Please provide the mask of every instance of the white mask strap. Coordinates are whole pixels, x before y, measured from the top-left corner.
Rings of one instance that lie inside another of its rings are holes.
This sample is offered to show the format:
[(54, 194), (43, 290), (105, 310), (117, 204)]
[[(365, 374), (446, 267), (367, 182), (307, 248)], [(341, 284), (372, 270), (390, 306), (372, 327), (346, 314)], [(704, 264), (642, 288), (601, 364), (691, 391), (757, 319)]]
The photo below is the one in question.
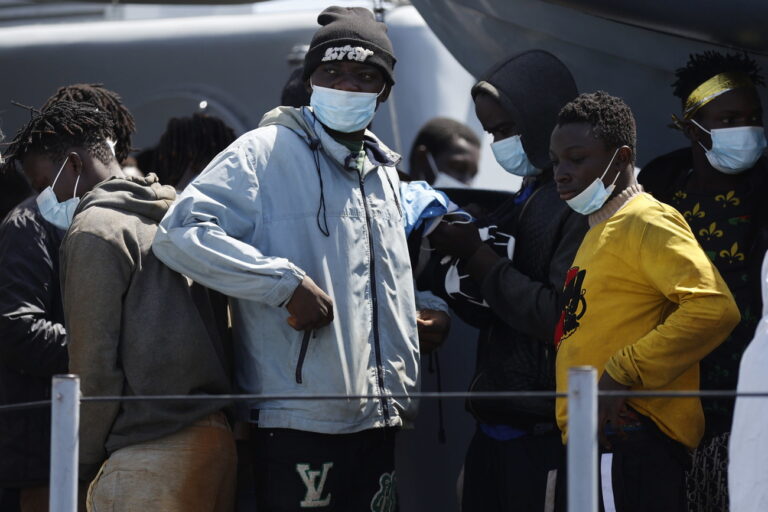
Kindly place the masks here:
[(73, 198), (77, 197), (76, 195), (78, 184), (79, 184), (80, 174), (78, 174), (75, 185), (73, 193)]
[[(706, 129), (693, 119), (689, 120), (700, 129), (711, 136), (712, 132)], [(697, 140), (696, 142), (700, 145), (705, 152), (710, 151), (710, 150), (705, 147), (701, 142)]]
[[(619, 150), (627, 146), (622, 146), (618, 148), (617, 148), (609, 163), (600, 179), (602, 180), (605, 176), (610, 168)], [(620, 173), (621, 172), (619, 172), (611, 183), (611, 185), (614, 185), (617, 180)]]
[(439, 169), (438, 169), (434, 158), (431, 152), (427, 150), (426, 153), (426, 158), (430, 167), (432, 171), (435, 175), (435, 178), (440, 173)]
[(55, 177), (51, 186), (51, 189), (53, 189), (62, 171), (68, 160), (69, 155), (68, 154), (61, 166)]
[(690, 119), (691, 122), (703, 131), (710, 135), (711, 135), (711, 131), (706, 129), (693, 119)]

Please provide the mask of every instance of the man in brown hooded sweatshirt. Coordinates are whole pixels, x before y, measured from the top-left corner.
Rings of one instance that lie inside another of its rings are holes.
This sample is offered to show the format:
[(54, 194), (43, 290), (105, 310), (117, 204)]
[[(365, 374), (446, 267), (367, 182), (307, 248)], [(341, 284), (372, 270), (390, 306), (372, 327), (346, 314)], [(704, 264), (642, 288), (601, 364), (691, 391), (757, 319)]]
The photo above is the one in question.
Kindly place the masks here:
[[(189, 281), (157, 260), (149, 249), (159, 222), (175, 198), (174, 188), (161, 185), (153, 174), (143, 178), (114, 178), (97, 185), (80, 203), (61, 248), (61, 277), (65, 319), (69, 335), (70, 372), (81, 375), (84, 396), (221, 394), (230, 391), (220, 336), (214, 325), (210, 309), (195, 299)], [(91, 476), (98, 470), (88, 494), (88, 510), (226, 511), (233, 507), (236, 457), (233, 437), (219, 401), (128, 401), (87, 403), (81, 408), (80, 459), (82, 476)]]

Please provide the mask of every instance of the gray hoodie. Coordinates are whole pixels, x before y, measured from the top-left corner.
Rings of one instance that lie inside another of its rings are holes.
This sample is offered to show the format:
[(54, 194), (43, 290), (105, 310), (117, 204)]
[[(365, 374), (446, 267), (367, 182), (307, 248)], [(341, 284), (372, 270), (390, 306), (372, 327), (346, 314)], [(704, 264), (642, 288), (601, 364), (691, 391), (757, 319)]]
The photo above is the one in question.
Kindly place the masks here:
[[(160, 185), (153, 174), (145, 178), (114, 178), (100, 184), (82, 198), (73, 222), (61, 246), (61, 279), (65, 321), (69, 336), (70, 372), (80, 375), (83, 396), (183, 394), (213, 394), (230, 392), (220, 339), (211, 319), (211, 311), (193, 299), (193, 292), (186, 278), (165, 266), (149, 251), (158, 224), (175, 198), (174, 188)], [(221, 402), (179, 402), (136, 401), (86, 403), (81, 410), (80, 459), (82, 475), (87, 478), (109, 454), (120, 448), (168, 435), (223, 407)]]
[[(319, 394), (364, 394), (401, 395), (383, 400), (262, 400), (254, 403), (260, 426), (334, 434), (355, 432), (371, 428), (406, 425), (415, 413), (415, 402), (406, 397), (418, 387), (418, 347), (413, 283), (399, 198), (399, 181), (394, 166), (400, 157), (385, 148), (372, 133), (366, 131), (366, 156), (360, 167), (357, 155), (333, 139), (314, 118), (310, 110), (283, 107), (266, 114), (259, 128), (243, 135), (222, 153), (186, 188), (161, 223), (152, 250), (171, 267), (202, 284), (232, 297), (237, 383), (247, 393), (308, 396)], [(334, 300), (334, 321), (307, 338), (287, 325), (288, 313), (284, 306), (305, 274), (310, 276)]]

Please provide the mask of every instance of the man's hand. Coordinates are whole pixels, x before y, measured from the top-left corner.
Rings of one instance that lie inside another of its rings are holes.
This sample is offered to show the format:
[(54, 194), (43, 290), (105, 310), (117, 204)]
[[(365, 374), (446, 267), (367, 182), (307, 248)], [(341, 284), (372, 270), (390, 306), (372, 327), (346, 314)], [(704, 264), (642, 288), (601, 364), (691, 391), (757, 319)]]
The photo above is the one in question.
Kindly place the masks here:
[(301, 331), (323, 327), (333, 321), (333, 301), (323, 290), (319, 288), (309, 276), (305, 275), (303, 279), (294, 292), (286, 307), (291, 316), (287, 320), (288, 324), (296, 330)]
[(464, 259), (470, 258), (482, 244), (478, 229), (474, 224), (449, 224), (442, 221), (429, 237), (431, 245), (439, 252)]
[(451, 320), (449, 315), (442, 311), (427, 309), (417, 311), (417, 323), (420, 351), (424, 354), (428, 354), (440, 347), (446, 338), (450, 329)]
[[(624, 397), (614, 397), (601, 397), (599, 401), (598, 418), (598, 436), (600, 444), (604, 449), (611, 450), (611, 445), (607, 438), (605, 431), (606, 425), (610, 424), (617, 436), (625, 436), (625, 433), (620, 428), (623, 422), (621, 418), (626, 415), (627, 410)], [(600, 391), (620, 391), (629, 389), (629, 387), (618, 382), (611, 377), (606, 370), (600, 379), (598, 386)]]

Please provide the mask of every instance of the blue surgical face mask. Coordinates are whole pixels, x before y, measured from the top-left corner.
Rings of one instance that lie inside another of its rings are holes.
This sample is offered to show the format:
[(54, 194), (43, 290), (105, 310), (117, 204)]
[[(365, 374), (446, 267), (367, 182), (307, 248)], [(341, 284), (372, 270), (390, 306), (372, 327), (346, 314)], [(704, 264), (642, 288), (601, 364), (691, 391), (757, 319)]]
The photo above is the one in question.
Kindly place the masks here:
[(618, 173), (611, 184), (606, 188), (602, 180), (610, 168), (620, 148), (616, 149), (609, 163), (601, 177), (597, 178), (586, 188), (576, 196), (570, 199), (565, 202), (575, 211), (584, 215), (588, 215), (600, 209), (611, 195), (615, 188), (615, 184), (620, 173)]
[(708, 150), (700, 141), (699, 145), (704, 149), (707, 158), (712, 167), (725, 174), (738, 174), (753, 167), (767, 146), (764, 127), (748, 126), (707, 130), (698, 123), (692, 119), (692, 123), (711, 136), (712, 148)]
[(80, 176), (78, 173), (73, 193), (73, 197), (63, 202), (59, 202), (53, 190), (57, 180), (68, 160), (67, 157), (58, 172), (51, 186), (45, 188), (36, 198), (36, 202), (43, 218), (60, 229), (67, 230), (71, 224), (76, 209), (80, 201), (76, 194)]
[(534, 166), (528, 158), (523, 148), (520, 134), (497, 141), (491, 144), (492, 151), (497, 162), (508, 172), (515, 175), (523, 177), (540, 175), (542, 171)]
[(378, 93), (353, 92), (321, 87), (310, 84), (312, 88), (310, 103), (314, 113), (322, 124), (333, 130), (344, 133), (353, 133), (365, 129), (371, 122), (375, 114), (378, 97), (384, 89)]

